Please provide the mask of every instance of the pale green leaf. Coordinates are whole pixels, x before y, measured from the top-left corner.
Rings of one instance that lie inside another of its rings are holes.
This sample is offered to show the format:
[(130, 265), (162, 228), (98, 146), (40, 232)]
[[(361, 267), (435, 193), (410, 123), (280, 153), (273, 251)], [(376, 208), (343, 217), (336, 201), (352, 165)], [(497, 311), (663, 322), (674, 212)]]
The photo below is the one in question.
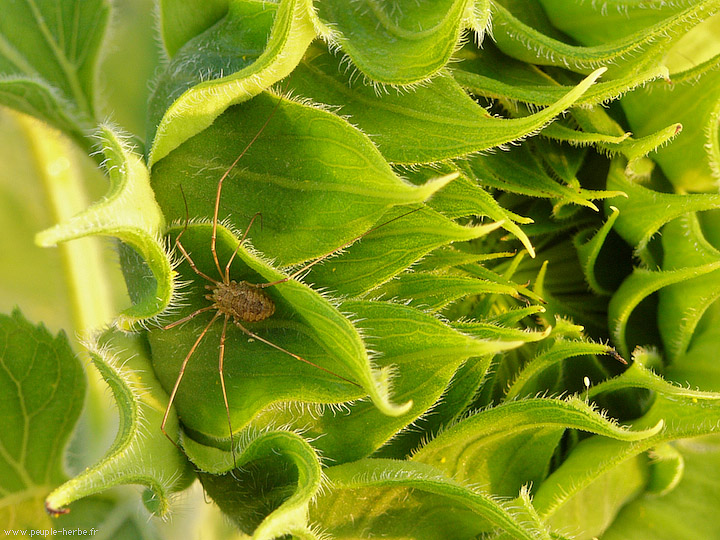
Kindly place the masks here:
[(2, 398), (0, 410), (3, 420), (3, 428), (0, 437), (0, 513), (5, 528), (21, 531), (41, 531), (48, 535), (53, 528), (42, 501), (49, 492), (66, 479), (65, 462), (65, 447), (80, 413), (85, 395), (85, 380), (81, 365), (71, 350), (65, 334), (53, 337), (44, 326), (34, 326), (17, 310), (10, 315), (0, 315), (0, 394)]
[(529, 141), (517, 147), (513, 147), (508, 151), (482, 156), (475, 156), (470, 159), (470, 165), (480, 184), (510, 192), (535, 197), (548, 198), (562, 204), (575, 204), (597, 210), (597, 206), (591, 200), (617, 196), (619, 191), (603, 191), (589, 190), (576, 186), (572, 186), (558, 182), (549, 176), (539, 155), (535, 152), (530, 140)]
[(507, 389), (504, 399), (509, 400), (532, 396), (546, 389), (542, 387), (542, 377), (544, 372), (557, 367), (570, 358), (585, 355), (606, 355), (617, 356), (614, 350), (608, 345), (586, 341), (571, 341), (559, 339), (546, 350), (542, 351), (525, 364)]
[(630, 318), (636, 307), (646, 298), (653, 293), (665, 287), (712, 274), (720, 270), (720, 260), (706, 264), (665, 271), (653, 271), (642, 268), (635, 268), (632, 274), (628, 276), (613, 296), (608, 307), (608, 315), (610, 330), (614, 342), (623, 356), (628, 356), (633, 347), (637, 345), (646, 345), (647, 343), (637, 342), (637, 337), (633, 337), (633, 341), (628, 341), (627, 329)]
[[(486, 98), (519, 101), (536, 106), (544, 106), (551, 105), (572, 89), (572, 85), (565, 81), (561, 83), (557, 78), (557, 73), (547, 73), (536, 66), (519, 61), (500, 52), (495, 45), (486, 41), (479, 47), (465, 46), (459, 54), (462, 61), (452, 72), (453, 78), (462, 86), (472, 93)], [(630, 90), (660, 77), (668, 78), (668, 70), (663, 66), (656, 66), (640, 72), (623, 77), (598, 82), (591, 87), (576, 101), (575, 105), (599, 105), (618, 98)]]
[(0, 103), (45, 121), (68, 134), (86, 148), (90, 147), (86, 134), (96, 121), (95, 91), (98, 59), (110, 13), (109, 1), (101, 0), (76, 0), (59, 3), (47, 2), (3, 2), (0, 23)]
[[(702, 438), (679, 440), (671, 447), (684, 462), (682, 474), (677, 486), (668, 493), (658, 497), (642, 497), (625, 506), (618, 514), (612, 524), (603, 534), (603, 540), (623, 540), (629, 538), (636, 540), (693, 540), (699, 538), (712, 538), (720, 535), (720, 523), (715, 518), (715, 504), (719, 497), (717, 472), (720, 468), (720, 454), (717, 435)], [(680, 512), (683, 519), (677, 519)]]
[(591, 289), (597, 294), (606, 295), (610, 296), (613, 292), (600, 283), (598, 276), (603, 270), (596, 267), (599, 255), (605, 241), (619, 214), (618, 208), (610, 205), (609, 209), (611, 213), (608, 218), (599, 230), (585, 229), (578, 233), (573, 240), (586, 280)]
[(667, 475), (662, 469), (656, 469), (644, 454), (652, 448), (671, 441), (715, 432), (720, 411), (720, 394), (694, 391), (668, 383), (642, 366), (642, 356), (636, 354), (635, 362), (626, 372), (591, 389), (591, 397), (618, 389), (638, 387), (651, 389), (656, 392), (655, 401), (646, 415), (632, 424), (636, 429), (653, 426), (654, 436), (632, 443), (593, 437), (582, 442), (574, 448), (568, 458), (540, 487), (534, 499), (535, 506), (543, 517), (557, 528), (571, 528), (581, 534), (579, 538), (590, 538), (600, 535), (611, 523), (623, 505), (627, 503), (648, 487), (653, 488), (657, 482), (667, 485), (667, 478), (652, 479), (651, 475)]
[(165, 228), (165, 221), (150, 186), (148, 171), (141, 159), (115, 131), (108, 126), (100, 127), (98, 135), (105, 158), (104, 163), (110, 179), (110, 188), (105, 198), (69, 220), (39, 233), (36, 237), (36, 243), (44, 247), (53, 246), (58, 243), (93, 235), (102, 235), (116, 237), (131, 247), (140, 255), (152, 274), (150, 286), (145, 288), (134, 300), (134, 305), (122, 312), (115, 321), (120, 328), (129, 329), (139, 321), (155, 317), (166, 308), (170, 301), (176, 286), (170, 262), (160, 236)]
[(661, 65), (664, 52), (668, 50), (679, 35), (696, 25), (700, 21), (709, 17), (720, 9), (717, 0), (701, 0), (661, 21), (623, 37), (587, 47), (569, 44), (544, 34), (515, 17), (513, 12), (496, 1), (492, 2), (493, 16), (493, 36), (500, 49), (505, 53), (525, 62), (544, 65), (564, 66), (579, 72), (585, 72), (600, 65), (613, 64), (611, 71), (613, 77), (635, 73)]
[(653, 84), (625, 96), (621, 102), (633, 131), (641, 136), (652, 132), (671, 122), (682, 122), (683, 130), (672, 144), (659, 149), (654, 157), (672, 184), (679, 190), (698, 191), (716, 191), (720, 175), (718, 167), (720, 153), (718, 141), (720, 114), (720, 72), (717, 68), (696, 79), (671, 85)]
[[(429, 208), (424, 208), (419, 211), (384, 226), (365, 237), (355, 246), (346, 253), (329, 259), (322, 264), (314, 267), (307, 277), (309, 282), (326, 287), (335, 294), (350, 296), (359, 296), (369, 291), (370, 296), (374, 295), (372, 289), (410, 266), (424, 255), (436, 248), (454, 242), (460, 242), (480, 238), (499, 228), (500, 224), (495, 224), (472, 226), (461, 226)], [(393, 209), (381, 219), (380, 224), (403, 214), (398, 210)]]
[[(103, 459), (55, 489), (46, 497), (46, 506), (54, 511), (59, 511), (79, 499), (100, 493), (112, 487), (125, 484), (138, 484), (150, 490), (144, 501), (149, 510), (159, 516), (166, 515), (170, 509), (169, 498), (172, 493), (186, 488), (192, 480), (193, 476), (186, 459), (161, 430), (167, 399), (152, 371), (146, 355), (145, 345), (141, 339), (122, 334), (116, 331), (109, 331), (88, 343), (92, 361), (110, 388), (118, 408), (119, 418), (118, 434)], [(177, 438), (179, 430), (177, 420), (171, 415), (165, 428), (170, 437)]]
[[(720, 271), (714, 271), (692, 279), (672, 284), (662, 288), (658, 294), (658, 328), (663, 339), (668, 360), (672, 363), (686, 352), (698, 324), (708, 308), (720, 295)], [(700, 229), (700, 225), (695, 214), (687, 214), (665, 225), (662, 238), (665, 255), (663, 262), (663, 270), (670, 271), (720, 262), (720, 253), (705, 238)]]
[(453, 301), (469, 295), (490, 294), (504, 294), (514, 296), (518, 295), (517, 289), (504, 284), (469, 277), (441, 275), (428, 273), (413, 272), (401, 275), (396, 278), (373, 290), (372, 295), (378, 299), (407, 301), (409, 305), (428, 311), (436, 311)]

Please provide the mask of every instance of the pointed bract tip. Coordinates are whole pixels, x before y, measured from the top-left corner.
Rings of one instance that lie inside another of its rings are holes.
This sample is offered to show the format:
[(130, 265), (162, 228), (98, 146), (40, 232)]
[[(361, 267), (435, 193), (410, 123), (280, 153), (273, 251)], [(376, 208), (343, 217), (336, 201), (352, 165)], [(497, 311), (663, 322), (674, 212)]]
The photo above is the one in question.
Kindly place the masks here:
[(48, 501), (45, 501), (45, 509), (48, 514), (52, 517), (58, 517), (62, 515), (66, 514), (70, 512), (70, 508), (56, 508), (52, 507)]

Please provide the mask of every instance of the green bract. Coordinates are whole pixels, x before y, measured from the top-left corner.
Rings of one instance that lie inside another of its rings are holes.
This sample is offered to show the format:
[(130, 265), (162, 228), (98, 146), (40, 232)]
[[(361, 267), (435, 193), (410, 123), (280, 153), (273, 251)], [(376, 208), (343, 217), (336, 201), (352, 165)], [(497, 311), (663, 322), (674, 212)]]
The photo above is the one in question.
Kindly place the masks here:
[[(0, 250), (28, 263), (19, 297), (0, 289), (0, 298), (23, 308), (0, 316), (0, 507), (8, 527), (32, 535), (65, 529), (100, 530), (105, 537), (162, 538), (346, 539), (380, 537), (426, 540), (517, 539), (715, 538), (720, 534), (711, 503), (719, 499), (720, 370), (715, 362), (720, 341), (720, 80), (720, 0), (567, 2), (551, 0), (159, 0), (134, 21), (126, 17), (144, 1), (0, 2), (0, 127), (0, 161), (35, 163), (44, 194), (27, 178), (0, 171), (2, 223), (14, 227)], [(27, 321), (37, 316), (52, 327), (70, 324), (44, 307), (69, 303), (78, 343)], [(122, 275), (103, 263), (89, 240), (105, 236), (118, 253)], [(81, 182), (96, 167), (110, 180), (104, 197), (82, 208), (98, 191)], [(117, 96), (150, 87), (146, 110), (123, 109)], [(62, 261), (47, 262), (27, 245), (32, 234), (43, 248), (60, 244)], [(260, 308), (240, 304), (244, 293), (227, 293), (238, 284), (266, 295)], [(148, 128), (132, 135), (107, 119), (114, 116)], [(64, 274), (68, 291), (61, 299), (47, 284)], [(192, 509), (169, 525), (161, 519), (182, 505)], [(115, 488), (126, 483), (143, 487), (142, 497)], [(85, 163), (71, 152), (73, 145), (96, 158)], [(90, 361), (85, 375), (71, 347)], [(3, 264), (4, 284), (19, 273)]]

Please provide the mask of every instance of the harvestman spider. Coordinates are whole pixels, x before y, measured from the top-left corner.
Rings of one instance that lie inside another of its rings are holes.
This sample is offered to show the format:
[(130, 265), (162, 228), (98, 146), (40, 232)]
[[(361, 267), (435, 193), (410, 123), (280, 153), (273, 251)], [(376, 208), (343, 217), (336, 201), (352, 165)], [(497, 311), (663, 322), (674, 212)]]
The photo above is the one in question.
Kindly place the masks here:
[(242, 323), (262, 321), (272, 316), (275, 310), (274, 302), (263, 289), (281, 284), (296, 278), (324, 259), (348, 247), (369, 233), (421, 209), (417, 208), (402, 214), (370, 229), (330, 252), (315, 259), (286, 277), (276, 281), (256, 284), (243, 281), (238, 283), (230, 278), (230, 268), (233, 261), (259, 213), (253, 216), (224, 268), (220, 264), (216, 248), (218, 217), (223, 183), (230, 173), (261, 134), (271, 120), (281, 101), (279, 101), (261, 128), (220, 178), (217, 188), (212, 225), (211, 253), (221, 280), (215, 279), (200, 270), (180, 241), (183, 234), (187, 231), (189, 218), (185, 196), (181, 189), (185, 203), (186, 213), (185, 226), (175, 240), (174, 245), (197, 275), (209, 282), (205, 288), (211, 292), (204, 297), (213, 304), (201, 308), (186, 316), (163, 327), (165, 331), (189, 321), (200, 314), (215, 310), (214, 315), (201, 332), (188, 352), (181, 366), (177, 379), (171, 392), (161, 425), (161, 431), (175, 446), (179, 446), (166, 431), (165, 427), (180, 384), (183, 378), (188, 362), (213, 324), (222, 316), (223, 324), (220, 338), (218, 367), (224, 403), (227, 417), (233, 461), (235, 464), (235, 452), (233, 440), (233, 432), (224, 375), (224, 360), (227, 325), (230, 320), (247, 335), (298, 360), (332, 375), (342, 380), (361, 388), (359, 384), (287, 350), (271, 342), (245, 327)]

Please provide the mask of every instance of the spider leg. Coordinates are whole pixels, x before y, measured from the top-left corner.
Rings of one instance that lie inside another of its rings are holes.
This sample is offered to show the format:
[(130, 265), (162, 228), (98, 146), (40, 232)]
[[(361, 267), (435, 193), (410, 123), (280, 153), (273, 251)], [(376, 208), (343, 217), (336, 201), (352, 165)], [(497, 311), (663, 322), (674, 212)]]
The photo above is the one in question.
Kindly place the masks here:
[(182, 185), (179, 185), (184, 203), (186, 216), (183, 230), (177, 236), (174, 243), (174, 247), (179, 249), (195, 273), (208, 280), (216, 284), (216, 280), (214, 280), (199, 270), (190, 256), (181, 243), (180, 239), (187, 230), (189, 221), (189, 212), (187, 202)]
[(223, 273), (218, 258), (216, 248), (217, 228), (220, 202), (223, 183), (230, 173), (255, 142), (260, 136), (270, 122), (283, 100), (279, 98), (272, 111), (258, 132), (254, 136), (230, 166), (224, 173), (218, 182), (213, 219), (212, 239), (211, 244), (211, 250), (218, 272), (222, 277)]
[(186, 356), (182, 364), (176, 381), (170, 396), (163, 418), (161, 425), (161, 431), (179, 450), (180, 448), (176, 441), (173, 440), (166, 431), (165, 428), (173, 402), (175, 398), (181, 381), (184, 375), (187, 364), (190, 359), (213, 323), (217, 320), (221, 313), (217, 311), (216, 313), (200, 334)]
[(220, 342), (219, 362), (218, 366), (224, 402), (226, 410), (230, 437), (230, 442), (234, 468), (237, 468), (232, 425), (230, 416), (229, 405), (226, 389), (224, 374), (224, 358), (225, 348), (226, 332), (229, 316), (226, 314), (224, 319)]
[(232, 254), (225, 268), (224, 280), (227, 284), (229, 281), (229, 275), (230, 267), (240, 247), (246, 238), (250, 229), (252, 226), (256, 218), (260, 217), (261, 221), (261, 230), (262, 228), (262, 214), (258, 211), (251, 219), (243, 234), (243, 235)]
[(167, 330), (184, 323), (192, 319), (198, 315), (207, 311), (214, 309), (214, 306), (207, 306), (197, 310), (189, 315), (171, 323), (163, 327), (162, 326), (162, 330)]
[(275, 344), (244, 327), (242, 324), (235, 320), (234, 324), (240, 328), (245, 333), (249, 336), (262, 342), (298, 360), (334, 376), (357, 387), (362, 388), (362, 386), (357, 383), (342, 376), (328, 369), (318, 365)]

